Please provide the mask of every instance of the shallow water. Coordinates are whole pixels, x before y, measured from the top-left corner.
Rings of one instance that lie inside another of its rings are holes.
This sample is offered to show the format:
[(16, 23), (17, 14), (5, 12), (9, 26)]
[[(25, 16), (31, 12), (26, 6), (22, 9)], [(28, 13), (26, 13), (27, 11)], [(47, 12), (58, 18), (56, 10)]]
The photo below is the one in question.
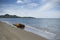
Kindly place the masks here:
[(29, 31), (42, 36), (49, 39), (54, 40), (52, 39), (56, 40), (60, 39), (60, 18), (0, 18), (0, 21), (8, 21), (8, 22), (13, 24), (14, 23), (21, 23), (26, 25), (29, 26), (24, 29), (28, 31)]

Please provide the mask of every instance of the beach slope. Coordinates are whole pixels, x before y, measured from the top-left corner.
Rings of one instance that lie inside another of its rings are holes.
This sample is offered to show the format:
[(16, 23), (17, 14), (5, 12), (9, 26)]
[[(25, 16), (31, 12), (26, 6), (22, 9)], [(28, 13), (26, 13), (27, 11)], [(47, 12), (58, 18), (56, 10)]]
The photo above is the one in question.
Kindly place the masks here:
[(12, 27), (12, 25), (10, 25), (4, 22), (0, 22), (0, 40), (48, 40), (44, 38), (32, 33), (25, 31), (21, 29), (15, 28), (17, 27)]

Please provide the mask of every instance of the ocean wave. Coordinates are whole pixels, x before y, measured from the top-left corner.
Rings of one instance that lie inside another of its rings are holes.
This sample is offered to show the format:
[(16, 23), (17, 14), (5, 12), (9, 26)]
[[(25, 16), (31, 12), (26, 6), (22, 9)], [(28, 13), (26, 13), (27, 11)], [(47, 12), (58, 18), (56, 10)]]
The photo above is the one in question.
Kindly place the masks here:
[(25, 30), (33, 33), (39, 35), (48, 39), (52, 39), (57, 35), (53, 33), (46, 30), (41, 30), (27, 25), (26, 26)]

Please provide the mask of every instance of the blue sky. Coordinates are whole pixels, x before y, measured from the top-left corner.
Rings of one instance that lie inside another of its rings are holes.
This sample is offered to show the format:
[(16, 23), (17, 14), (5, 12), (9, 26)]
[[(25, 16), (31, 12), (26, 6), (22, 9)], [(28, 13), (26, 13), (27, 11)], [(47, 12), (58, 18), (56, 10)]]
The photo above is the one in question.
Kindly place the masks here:
[(60, 0), (0, 0), (0, 15), (7, 14), (16, 15), (24, 17), (24, 16), (28, 17), (29, 16), (39, 18), (60, 18)]

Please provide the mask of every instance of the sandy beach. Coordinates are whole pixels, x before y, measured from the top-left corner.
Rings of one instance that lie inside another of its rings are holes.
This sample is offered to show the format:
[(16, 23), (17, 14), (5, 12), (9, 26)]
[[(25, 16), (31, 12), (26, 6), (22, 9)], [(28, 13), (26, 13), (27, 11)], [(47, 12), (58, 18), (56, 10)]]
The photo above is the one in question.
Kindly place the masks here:
[(6, 24), (8, 23), (3, 22), (0, 22), (0, 40), (48, 40), (44, 38), (35, 34), (28, 32), (18, 28), (14, 27), (11, 27), (13, 26)]

